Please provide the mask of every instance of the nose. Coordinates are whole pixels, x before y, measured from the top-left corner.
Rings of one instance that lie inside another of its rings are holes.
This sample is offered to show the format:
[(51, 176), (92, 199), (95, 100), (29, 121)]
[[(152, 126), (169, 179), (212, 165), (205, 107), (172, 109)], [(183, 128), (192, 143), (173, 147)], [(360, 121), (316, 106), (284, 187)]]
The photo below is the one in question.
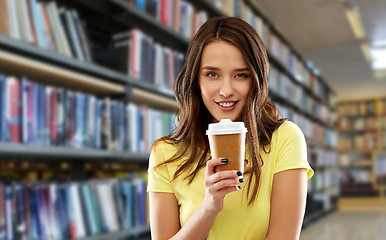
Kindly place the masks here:
[(234, 95), (235, 94), (235, 90), (233, 86), (233, 84), (230, 80), (226, 79), (227, 80), (222, 81), (221, 87), (219, 89), (219, 94), (224, 97), (229, 97)]

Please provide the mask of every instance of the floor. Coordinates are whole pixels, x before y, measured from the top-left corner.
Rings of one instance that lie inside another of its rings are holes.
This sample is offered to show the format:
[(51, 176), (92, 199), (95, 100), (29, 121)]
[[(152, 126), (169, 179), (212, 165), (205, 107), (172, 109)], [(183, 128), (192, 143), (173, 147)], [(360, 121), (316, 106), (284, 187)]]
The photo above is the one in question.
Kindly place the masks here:
[(336, 211), (314, 222), (302, 230), (300, 240), (386, 240), (386, 212), (359, 212), (355, 213), (349, 212), (342, 212)]

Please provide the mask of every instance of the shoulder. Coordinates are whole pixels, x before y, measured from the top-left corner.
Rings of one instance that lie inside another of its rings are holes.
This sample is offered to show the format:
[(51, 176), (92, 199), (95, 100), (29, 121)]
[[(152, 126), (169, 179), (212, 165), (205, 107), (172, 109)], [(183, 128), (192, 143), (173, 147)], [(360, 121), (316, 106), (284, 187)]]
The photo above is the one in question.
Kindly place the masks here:
[(291, 121), (286, 120), (286, 121), (281, 124), (276, 130), (276, 134), (281, 136), (290, 135), (297, 135), (304, 136), (302, 130), (299, 128), (300, 127)]
[(174, 153), (178, 150), (179, 146), (179, 144), (174, 142), (175, 141), (169, 140), (171, 141), (167, 140), (159, 139), (153, 144), (152, 151), (152, 152), (159, 153), (157, 152), (161, 152), (164, 154), (170, 153)]
[(305, 138), (303, 133), (299, 126), (291, 121), (287, 120), (278, 127), (274, 132), (272, 138), (272, 142), (276, 143), (280, 145), (290, 142), (300, 144), (305, 144)]
[(166, 161), (167, 160), (171, 158), (178, 150), (179, 146), (180, 145), (172, 141), (160, 139), (158, 139), (153, 145), (151, 150), (150, 157), (149, 166), (154, 166)]

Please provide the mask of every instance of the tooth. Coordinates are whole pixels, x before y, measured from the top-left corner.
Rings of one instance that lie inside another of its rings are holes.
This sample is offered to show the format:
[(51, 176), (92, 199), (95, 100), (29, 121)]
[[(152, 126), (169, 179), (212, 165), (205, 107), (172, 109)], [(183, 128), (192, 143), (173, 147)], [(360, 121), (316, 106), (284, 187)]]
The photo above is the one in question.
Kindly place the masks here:
[(230, 107), (234, 105), (234, 102), (223, 102), (219, 104), (222, 106), (225, 107)]

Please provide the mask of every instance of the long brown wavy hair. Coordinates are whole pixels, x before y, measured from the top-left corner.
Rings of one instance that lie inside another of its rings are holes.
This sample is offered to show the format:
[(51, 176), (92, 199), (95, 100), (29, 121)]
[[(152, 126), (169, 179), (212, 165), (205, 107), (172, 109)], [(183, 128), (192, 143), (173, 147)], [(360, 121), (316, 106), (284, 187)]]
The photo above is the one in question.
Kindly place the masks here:
[[(210, 151), (208, 139), (205, 133), (212, 116), (204, 105), (198, 83), (198, 76), (203, 49), (211, 42), (220, 41), (225, 41), (239, 48), (244, 57), (252, 76), (252, 85), (248, 95), (247, 103), (241, 117), (248, 130), (246, 141), (249, 151), (251, 170), (244, 174), (252, 174), (247, 183), (247, 196), (250, 205), (255, 199), (258, 192), (263, 161), (259, 151), (260, 145), (263, 146), (264, 151), (268, 152), (265, 147), (270, 145), (273, 132), (286, 120), (281, 118), (278, 110), (274, 104), (268, 100), (268, 78), (270, 65), (264, 45), (256, 31), (247, 23), (241, 19), (230, 17), (216, 17), (207, 21), (197, 32), (188, 47), (185, 64), (177, 77), (175, 85), (175, 93), (179, 106), (177, 117), (179, 124), (171, 135), (161, 138), (154, 143), (154, 147), (161, 141), (178, 146), (177, 152), (169, 159), (157, 166), (176, 161), (184, 160), (179, 165), (174, 175), (173, 180), (180, 176), (183, 172), (187, 173), (186, 179), (191, 183), (199, 170), (205, 167), (207, 160), (207, 155)], [(187, 159), (181, 159), (185, 154), (189, 154)], [(252, 182), (256, 183), (252, 190)]]

